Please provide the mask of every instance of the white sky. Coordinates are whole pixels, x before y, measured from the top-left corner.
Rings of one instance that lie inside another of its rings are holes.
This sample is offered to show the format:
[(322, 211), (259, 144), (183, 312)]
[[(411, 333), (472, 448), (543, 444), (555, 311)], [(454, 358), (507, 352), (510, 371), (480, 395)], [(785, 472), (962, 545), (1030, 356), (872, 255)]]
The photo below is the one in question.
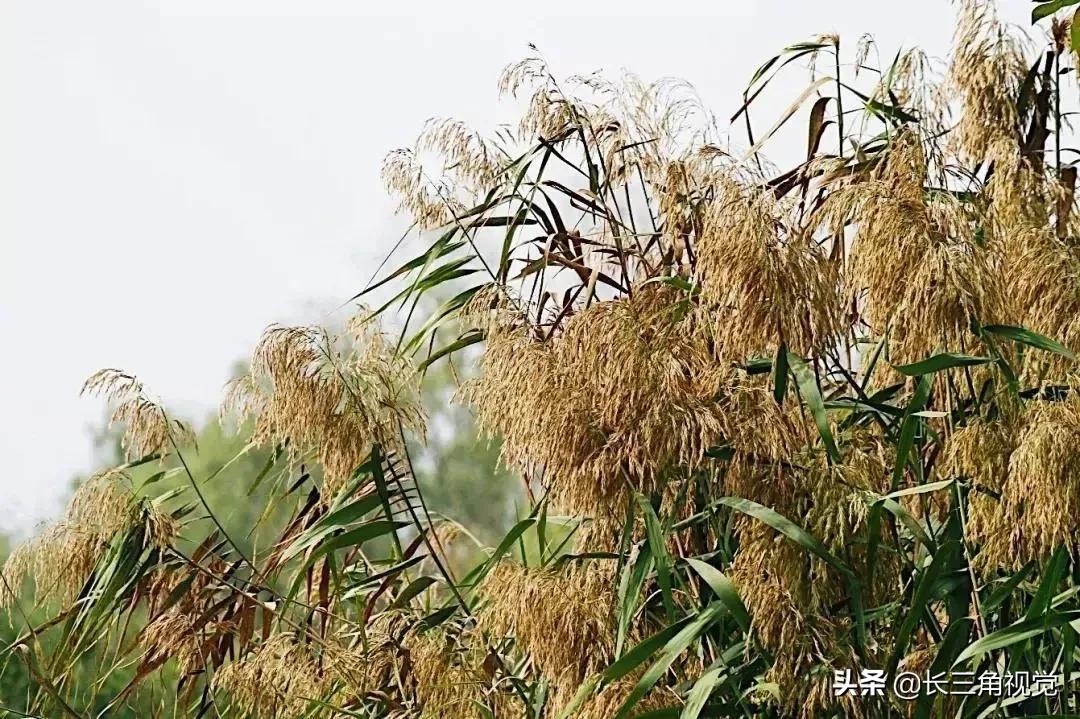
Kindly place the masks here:
[[(216, 405), (233, 361), (246, 355), (265, 325), (275, 321), (314, 321), (360, 289), (402, 229), (378, 180), (379, 163), (387, 150), (409, 144), (428, 116), (453, 116), (483, 128), (510, 119), (497, 101), (495, 82), (501, 68), (538, 45), (559, 75), (626, 68), (647, 79), (673, 75), (690, 81), (718, 116), (729, 117), (752, 70), (784, 45), (824, 32), (837, 32), (852, 46), (864, 31), (875, 35), (884, 53), (918, 44), (939, 57), (947, 53), (953, 10), (947, 1), (783, 0), (694, 3), (552, 2), (519, 6), (545, 15), (494, 15), (508, 3), (385, 3), (402, 14), (374, 16), (363, 2), (232, 0), (129, 2), (118, 0), (0, 0), (0, 41), (6, 49), (0, 71), (3, 95), (0, 217), (0, 530), (19, 531), (56, 512), (72, 476), (91, 465), (90, 429), (103, 415), (100, 401), (77, 397), (83, 378), (102, 366), (119, 367), (135, 373), (170, 405), (195, 416)], [(1004, 0), (1004, 15), (1025, 25), (1030, 2)], [(452, 5), (463, 10), (451, 16), (430, 14)]]

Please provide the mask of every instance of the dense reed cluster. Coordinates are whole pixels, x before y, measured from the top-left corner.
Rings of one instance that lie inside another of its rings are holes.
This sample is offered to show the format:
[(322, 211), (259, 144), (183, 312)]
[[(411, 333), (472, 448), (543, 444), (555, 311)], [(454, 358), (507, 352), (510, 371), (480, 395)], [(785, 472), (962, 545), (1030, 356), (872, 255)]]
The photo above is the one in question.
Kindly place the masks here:
[[(252, 485), (272, 477), (275, 505), (289, 510), (261, 555), (227, 531), (200, 488), (218, 476), (195, 476), (184, 457), (198, 452), (189, 433), (130, 376), (110, 369), (89, 379), (86, 390), (106, 397), (124, 431), (128, 463), (80, 486), (65, 517), (13, 553), (4, 569), (4, 604), (21, 613), (31, 579), (37, 601), (58, 613), (7, 647), (40, 681), (27, 711), (80, 716), (88, 689), (72, 682), (72, 658), (99, 652), (113, 659), (100, 674), (136, 669), (106, 707), (117, 711), (166, 674), (176, 681), (161, 716), (609, 719), (636, 717), (836, 717), (1062, 715), (1080, 711), (1075, 680), (1080, 496), (1080, 236), (1066, 99), (1075, 92), (1069, 18), (1047, 11), (1046, 49), (999, 21), (988, 2), (964, 0), (946, 72), (916, 48), (883, 63), (871, 39), (849, 50), (832, 34), (787, 47), (755, 72), (727, 134), (686, 84), (592, 75), (557, 79), (539, 54), (506, 68), (498, 88), (523, 110), (520, 122), (489, 137), (453, 120), (432, 120), (412, 147), (391, 152), (382, 168), (385, 182), (416, 229), (423, 250), (357, 296), (397, 287), (382, 309), (362, 312), (340, 337), (318, 327), (270, 327), (253, 352), (248, 373), (229, 386), (222, 414), (272, 457)], [(450, 549), (468, 531), (429, 512), (408, 448), (426, 432), (418, 380), (435, 362), (471, 362), (458, 394), (526, 487), (529, 503), (503, 541), (463, 567)], [(835, 692), (834, 677), (868, 670), (969, 673), (1007, 668), (1060, 676), (1055, 692), (1029, 696), (861, 696)], [(765, 135), (751, 123), (776, 75), (809, 66), (809, 88)], [(804, 116), (808, 150), (784, 171), (763, 157)], [(404, 325), (397, 341), (381, 334), (379, 319)], [(181, 482), (166, 493), (154, 488), (163, 475)]]

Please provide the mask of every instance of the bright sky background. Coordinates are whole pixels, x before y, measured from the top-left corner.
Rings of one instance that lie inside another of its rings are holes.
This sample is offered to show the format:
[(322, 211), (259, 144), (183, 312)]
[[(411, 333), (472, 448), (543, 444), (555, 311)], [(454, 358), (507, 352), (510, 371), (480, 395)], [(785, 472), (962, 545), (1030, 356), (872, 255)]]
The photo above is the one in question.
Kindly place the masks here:
[[(403, 227), (379, 182), (380, 161), (387, 150), (409, 144), (429, 116), (453, 116), (486, 129), (510, 118), (498, 103), (495, 82), (503, 66), (526, 55), (530, 41), (538, 46), (559, 74), (631, 70), (648, 80), (671, 75), (689, 80), (719, 117), (728, 117), (754, 67), (785, 45), (824, 32), (837, 32), (852, 46), (864, 31), (875, 35), (884, 53), (917, 44), (944, 58), (952, 31), (952, 5), (944, 1), (783, 0), (677, 3), (588, 2), (546, 2), (519, 6), (542, 15), (505, 15), (507, 3), (377, 3), (403, 14), (374, 16), (364, 2), (241, 0), (0, 0), (0, 41), (6, 49), (0, 75), (6, 106), (0, 116), (3, 137), (1, 165), (0, 309), (0, 531), (24, 531), (58, 511), (72, 476), (92, 466), (90, 428), (104, 416), (101, 402), (77, 396), (83, 379), (100, 367), (120, 367), (136, 374), (172, 407), (196, 417), (216, 406), (232, 364), (248, 352), (267, 323), (317, 320), (361, 288)], [(1026, 25), (1029, 1), (1004, 0), (1004, 15)], [(451, 6), (463, 9), (452, 16), (430, 14)]]

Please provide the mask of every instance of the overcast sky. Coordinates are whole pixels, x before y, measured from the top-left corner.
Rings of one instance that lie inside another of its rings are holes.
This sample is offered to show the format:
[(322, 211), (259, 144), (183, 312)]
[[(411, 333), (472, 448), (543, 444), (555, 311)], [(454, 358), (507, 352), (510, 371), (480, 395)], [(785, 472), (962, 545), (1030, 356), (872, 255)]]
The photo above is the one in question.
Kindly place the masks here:
[[(318, 320), (362, 286), (403, 227), (378, 182), (380, 160), (389, 149), (409, 144), (428, 116), (452, 116), (486, 128), (509, 119), (494, 86), (500, 69), (538, 45), (559, 74), (629, 69), (647, 79), (673, 75), (689, 80), (721, 118), (730, 115), (753, 68), (784, 45), (823, 32), (837, 32), (852, 46), (864, 31), (876, 36), (884, 52), (919, 44), (933, 55), (946, 55), (954, 11), (945, 0), (816, 0), (645, 3), (609, 2), (519, 3), (523, 15), (492, 14), (509, 3), (379, 3), (403, 14), (370, 16), (367, 2), (235, 0), (144, 2), (113, 0), (1, 0), (0, 39), (7, 50), (0, 77), (7, 103), (0, 117), (3, 133), (0, 280), (0, 531), (22, 531), (57, 512), (72, 476), (91, 467), (90, 428), (103, 417), (100, 401), (77, 397), (83, 379), (100, 367), (120, 367), (135, 373), (171, 406), (192, 417), (215, 407), (232, 364), (246, 355), (268, 322)], [(1002, 6), (1007, 17), (1024, 24), (1030, 2), (1010, 0)], [(451, 16), (431, 14), (451, 7), (463, 10)]]

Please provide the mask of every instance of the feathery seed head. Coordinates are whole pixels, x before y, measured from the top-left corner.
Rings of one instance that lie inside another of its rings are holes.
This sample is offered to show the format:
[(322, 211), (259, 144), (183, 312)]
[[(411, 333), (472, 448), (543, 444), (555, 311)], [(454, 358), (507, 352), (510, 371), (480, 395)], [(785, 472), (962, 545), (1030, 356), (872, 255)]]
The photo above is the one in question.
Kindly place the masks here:
[(839, 188), (826, 201), (820, 213), (820, 224), (838, 237), (851, 224), (853, 233), (845, 280), (852, 298), (861, 298), (863, 318), (877, 334), (889, 333), (890, 360), (897, 365), (920, 360), (944, 348), (959, 351), (966, 343), (972, 321), (989, 324), (1007, 319), (1003, 282), (989, 249), (978, 241), (966, 208), (947, 193), (926, 191), (927, 167), (922, 143), (912, 132), (896, 136), (886, 158), (869, 179)]
[(951, 90), (962, 98), (962, 112), (959, 123), (951, 135), (954, 148), (962, 159), (973, 164), (983, 161), (993, 144), (1003, 139), (1015, 142), (1020, 129), (1015, 101), (1027, 70), (1021, 41), (998, 19), (995, 4), (982, 0), (963, 0), (960, 5), (959, 21), (956, 29), (948, 80)]
[(1015, 450), (1010, 454), (1008, 474), (1001, 488), (1000, 512), (1005, 521), (998, 531), (987, 534), (984, 550), (988, 562), (1015, 569), (1032, 559), (1045, 561), (1058, 546), (1065, 546), (1074, 556), (1079, 545), (1075, 519), (1080, 508), (1080, 455), (1075, 451), (1080, 444), (1080, 400), (1072, 396), (1064, 402), (1040, 402), (1029, 407), (1023, 428), (1018, 433)]
[(660, 473), (670, 462), (693, 466), (702, 461), (705, 450), (717, 442), (721, 426), (719, 409), (712, 400), (712, 387), (703, 387), (698, 379), (712, 376), (705, 369), (713, 364), (706, 343), (688, 331), (678, 316), (674, 296), (666, 289), (644, 285), (630, 297), (597, 303), (573, 316), (560, 336), (544, 341), (534, 339), (526, 328), (489, 334), (481, 375), (463, 388), (462, 396), (475, 407), (482, 429), (504, 437), (503, 460), (527, 473), (542, 471), (558, 506), (600, 516), (621, 516), (628, 487), (649, 491), (655, 486)]
[(487, 600), (478, 613), (479, 628), (496, 636), (514, 636), (519, 647), (531, 656), (538, 670), (552, 681), (569, 678), (575, 688), (589, 675), (606, 667), (614, 652), (613, 610), (613, 573), (593, 563), (565, 570), (528, 568), (510, 561), (503, 561), (488, 576), (481, 591)]
[(352, 324), (351, 348), (341, 349), (342, 341), (318, 327), (271, 327), (265, 332), (252, 357), (250, 375), (231, 384), (223, 410), (256, 413), (254, 439), (259, 442), (288, 442), (295, 458), (310, 453), (317, 456), (324, 471), (323, 499), (329, 502), (370, 454), (374, 444), (379, 443), (386, 454), (398, 449), (401, 442), (399, 427), (423, 434), (425, 422), (418, 400), (417, 378), (410, 363), (396, 354), (373, 324), (360, 322)]
[[(102, 555), (105, 546), (118, 534), (134, 526), (139, 520), (138, 503), (129, 490), (122, 487), (121, 482), (127, 479), (123, 473), (111, 470), (90, 478), (76, 489), (62, 518), (43, 529), (12, 552), (4, 566), (3, 573), (8, 585), (15, 589), (28, 577), (34, 580), (36, 600), (40, 601), (48, 598), (70, 603), (82, 589)], [(11, 600), (8, 590), (0, 594), (0, 607)]]
[(739, 360), (764, 354), (783, 343), (801, 355), (833, 345), (840, 332), (841, 308), (836, 267), (804, 233), (789, 231), (784, 210), (768, 193), (747, 189), (731, 178), (719, 178), (715, 186), (716, 196), (708, 206), (699, 243), (697, 269), (702, 287), (701, 321), (711, 323), (720, 355)]
[(193, 440), (193, 434), (188, 426), (179, 420), (169, 418), (161, 405), (148, 397), (142, 384), (134, 376), (115, 369), (103, 369), (90, 376), (83, 385), (82, 393), (104, 397), (113, 407), (110, 424), (120, 424), (124, 426), (122, 445), (129, 461), (155, 454), (164, 456), (176, 448)]
[(299, 643), (295, 635), (287, 632), (273, 635), (241, 660), (228, 663), (216, 672), (212, 681), (214, 688), (228, 693), (236, 707), (246, 714), (255, 717), (302, 716), (313, 705), (312, 700), (320, 700), (328, 694), (331, 688), (330, 678), (320, 666), (309, 645)]

